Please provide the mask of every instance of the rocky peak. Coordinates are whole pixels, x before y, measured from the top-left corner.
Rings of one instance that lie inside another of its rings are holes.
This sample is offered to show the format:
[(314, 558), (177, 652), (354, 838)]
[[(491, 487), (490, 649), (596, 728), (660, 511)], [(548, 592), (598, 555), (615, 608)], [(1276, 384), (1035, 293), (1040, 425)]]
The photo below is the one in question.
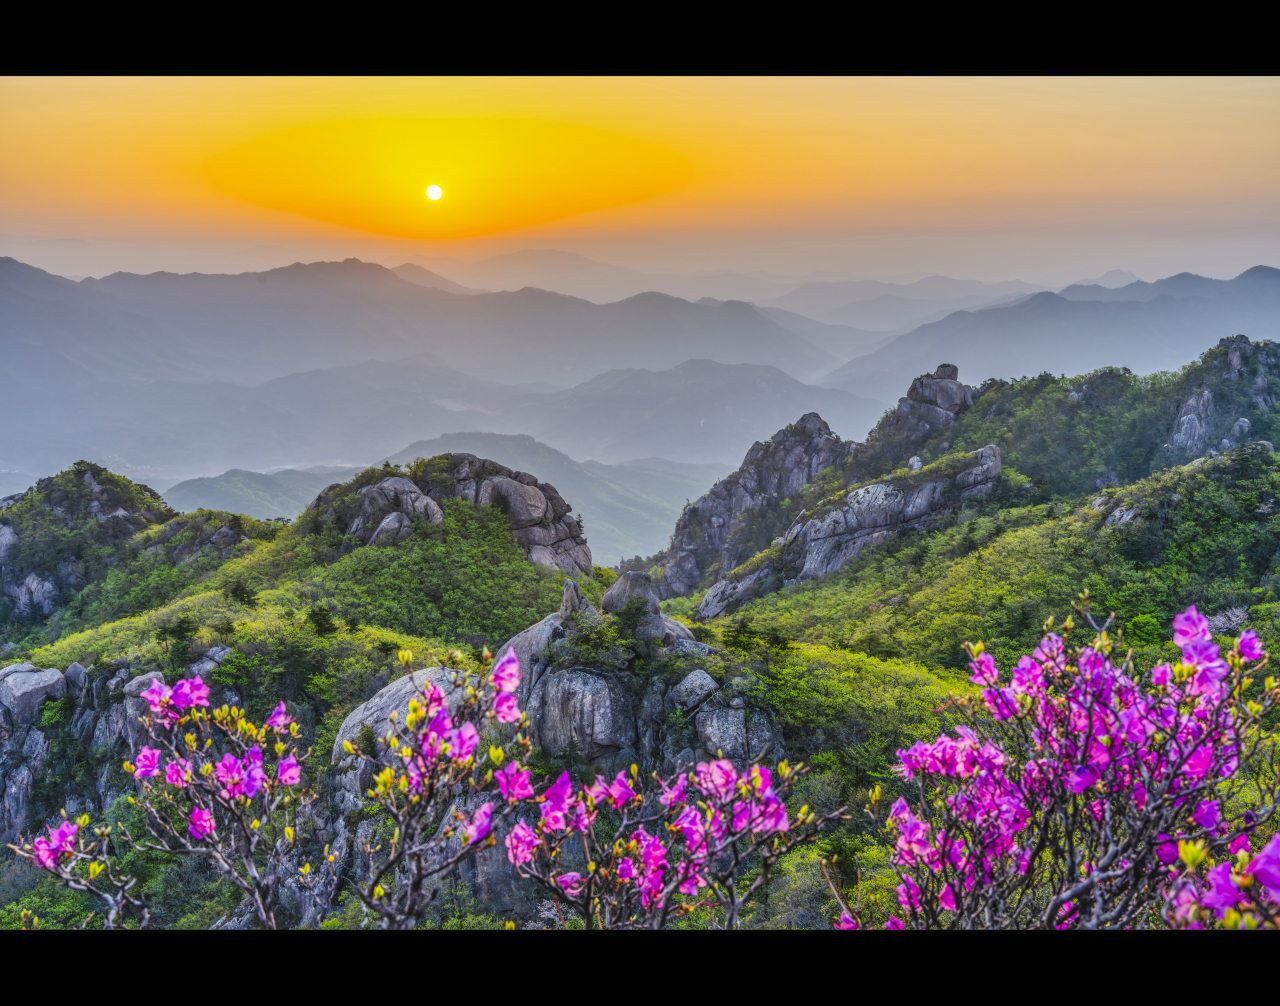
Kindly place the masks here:
[(960, 410), (973, 404), (973, 388), (959, 383), (957, 366), (949, 364), (940, 364), (933, 374), (917, 377), (912, 383), (905, 397), (900, 398), (896, 410), (897, 425), (912, 441), (919, 440), (931, 429), (944, 428), (954, 423)]
[(439, 525), (444, 519), (443, 502), (457, 498), (475, 505), (496, 505), (504, 512), (515, 536), (532, 563), (554, 567), (572, 575), (592, 575), (592, 554), (570, 507), (553, 485), (541, 482), (534, 476), (467, 453), (453, 453), (417, 460), (403, 472), (398, 469), (369, 470), (350, 483), (333, 484), (320, 493), (307, 510), (317, 512), (319, 521), (336, 521), (345, 533), (345, 550), (366, 545), (397, 545), (412, 536), (416, 520)]
[(738, 563), (738, 548), (730, 537), (736, 521), (743, 515), (759, 509), (768, 501), (781, 501), (814, 480), (820, 472), (844, 460), (857, 445), (840, 439), (818, 413), (808, 413), (764, 442), (753, 443), (737, 472), (716, 483), (708, 493), (687, 507), (677, 522), (659, 590), (663, 597), (692, 595), (706, 568), (718, 561), (725, 571)]

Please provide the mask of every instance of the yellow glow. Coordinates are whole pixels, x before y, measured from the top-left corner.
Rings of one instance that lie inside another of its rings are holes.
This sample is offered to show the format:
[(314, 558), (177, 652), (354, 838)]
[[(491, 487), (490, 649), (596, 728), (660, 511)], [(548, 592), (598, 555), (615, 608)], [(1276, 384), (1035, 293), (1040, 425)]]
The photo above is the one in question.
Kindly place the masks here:
[[(1273, 220), (1278, 185), (1280, 81), (1273, 78), (281, 78), (7, 78), (0, 81), (0, 232), (33, 235), (156, 235), (346, 239), (351, 228), (401, 237), (462, 238), (525, 228), (602, 233), (763, 228), (789, 231), (940, 226), (1020, 227), (1083, 220), (1186, 220)], [(423, 196), (432, 183), (447, 194), (436, 202)]]
[[(659, 145), (601, 129), (541, 120), (492, 118), (421, 120), (354, 120), (320, 123), (279, 130), (231, 148), (208, 161), (204, 176), (219, 191), (251, 203), (365, 231), (403, 238), (465, 238), (542, 224), (595, 210), (631, 204), (677, 188), (691, 177), (687, 160)], [(427, 179), (435, 179), (427, 193), (430, 204), (420, 198)], [(446, 186), (451, 198), (436, 203)]]

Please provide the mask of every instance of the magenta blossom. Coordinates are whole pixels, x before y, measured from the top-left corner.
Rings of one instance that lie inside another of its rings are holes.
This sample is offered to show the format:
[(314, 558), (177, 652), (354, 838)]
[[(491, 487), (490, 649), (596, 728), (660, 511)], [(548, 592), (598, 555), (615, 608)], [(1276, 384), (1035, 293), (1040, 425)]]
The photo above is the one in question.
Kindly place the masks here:
[(136, 779), (140, 779), (152, 777), (158, 774), (160, 750), (144, 746), (140, 750), (136, 760), (135, 769), (132, 776)]
[(466, 838), (466, 845), (473, 844), (488, 837), (491, 830), (491, 821), (493, 806), (492, 802), (487, 802), (476, 810), (471, 821), (463, 823), (462, 830)]
[(1212, 638), (1207, 619), (1200, 615), (1194, 605), (1179, 615), (1175, 616), (1173, 623), (1174, 632), (1173, 641), (1175, 645), (1181, 647), (1189, 643), (1197, 641), (1208, 641)]
[(194, 839), (201, 840), (216, 830), (214, 818), (211, 812), (199, 807), (193, 807), (189, 820), (189, 832)]
[(1206, 800), (1200, 802), (1191, 817), (1202, 829), (1211, 830), (1217, 827), (1220, 817), (1219, 800)]
[(950, 883), (945, 883), (939, 895), (939, 903), (942, 908), (951, 911), (955, 911), (957, 906), (954, 892)]
[(635, 861), (629, 858), (624, 858), (618, 863), (616, 875), (620, 881), (627, 882), (633, 879), (637, 876), (637, 871)]
[(530, 782), (531, 776), (531, 771), (520, 771), (518, 763), (513, 762), (508, 768), (494, 772), (501, 793), (504, 798), (513, 803), (533, 796), (534, 792)]
[(490, 680), (498, 691), (505, 693), (511, 693), (516, 691), (522, 678), (518, 657), (513, 647), (509, 647), (507, 653), (494, 666)]
[(1255, 880), (1267, 887), (1274, 895), (1280, 895), (1280, 834), (1275, 834), (1263, 849), (1249, 864), (1245, 871), (1253, 876)]
[(1239, 638), (1238, 643), (1240, 654), (1244, 659), (1251, 661), (1261, 659), (1265, 654), (1257, 634), (1252, 630), (1246, 630)]
[(580, 798), (573, 807), (573, 830), (580, 832), (585, 832), (589, 830), (597, 816), (597, 812), (588, 807), (587, 801)]
[(581, 884), (582, 878), (580, 874), (576, 872), (570, 872), (564, 874), (557, 878), (557, 882), (569, 897), (576, 897), (581, 891)]
[(522, 818), (508, 835), (504, 843), (508, 851), (508, 858), (511, 863), (518, 866), (532, 860), (534, 851), (541, 843), (536, 833)]
[(1231, 878), (1231, 867), (1229, 863), (1223, 863), (1207, 871), (1208, 888), (1201, 893), (1199, 901), (1202, 906), (1214, 910), (1216, 916), (1221, 919), (1227, 909), (1235, 908), (1242, 898), (1241, 893)]
[(210, 690), (203, 682), (202, 678), (198, 675), (192, 679), (186, 679), (179, 682), (172, 691), (171, 700), (174, 705), (180, 709), (185, 709), (193, 706), (208, 707)]
[(663, 780), (659, 779), (659, 783), (662, 788), (662, 793), (659, 797), (659, 803), (665, 807), (670, 807), (683, 802), (686, 798), (686, 791), (688, 784), (688, 774), (682, 774), (677, 779), (674, 786), (669, 788)]
[(1234, 838), (1229, 844), (1228, 851), (1230, 855), (1235, 856), (1242, 852), (1251, 851), (1251, 844), (1248, 834), (1241, 833)]
[(904, 925), (902, 921), (895, 916), (891, 915), (889, 919), (883, 927), (885, 930), (898, 931), (904, 930)]
[(1172, 674), (1172, 669), (1170, 665), (1166, 663), (1154, 667), (1151, 672), (1151, 679), (1154, 686), (1161, 687), (1167, 686), (1170, 683)]
[(63, 853), (71, 853), (74, 849), (74, 839), (79, 829), (78, 825), (71, 821), (65, 821), (54, 829), (50, 829), (49, 842), (51, 847)]
[(478, 745), (479, 739), (478, 732), (474, 724), (468, 721), (458, 729), (450, 732), (448, 736), (450, 757), (456, 761), (465, 761), (473, 755)]
[(973, 672), (969, 680), (975, 684), (994, 685), (998, 679), (998, 673), (994, 659), (989, 653), (983, 652), (976, 657), (969, 665)]
[(172, 697), (172, 690), (165, 684), (161, 678), (155, 678), (146, 690), (139, 694), (148, 701), (151, 712), (156, 713), (161, 712)]
[(277, 777), (280, 784), (287, 786), (299, 785), (301, 778), (301, 768), (294, 755), (290, 755), (277, 764)]
[(185, 759), (179, 758), (168, 763), (165, 770), (165, 782), (169, 785), (181, 788), (186, 787), (193, 771), (192, 763)]
[(561, 776), (554, 785), (547, 789), (543, 795), (541, 813), (543, 822), (552, 830), (565, 830), (568, 826), (566, 814), (569, 808), (572, 791), (572, 786), (567, 770)]
[(57, 852), (44, 837), (39, 837), (32, 843), (37, 863), (42, 867), (49, 870), (55, 869), (59, 856)]
[(857, 921), (851, 916), (847, 910), (842, 910), (841, 916), (839, 920), (833, 924), (833, 928), (837, 930), (857, 930), (859, 927)]
[(262, 762), (262, 751), (255, 745), (247, 751), (242, 764), (243, 772), (243, 783), (244, 795), (250, 798), (256, 796), (266, 784), (267, 778)]
[(613, 783), (605, 783), (603, 777), (597, 776), (592, 786), (587, 787), (587, 791), (597, 803), (608, 802), (620, 809), (636, 795), (626, 781), (627, 777), (625, 772), (619, 771)]
[(294, 722), (294, 718), (287, 713), (286, 705), (284, 701), (280, 701), (266, 722), (266, 726), (275, 730), (282, 731), (288, 730), (290, 724)]
[(730, 760), (722, 759), (710, 763), (702, 762), (697, 765), (696, 774), (696, 786), (705, 795), (726, 798), (732, 794), (737, 778), (737, 773)]
[(508, 693), (498, 693), (494, 700), (494, 713), (497, 720), (502, 723), (513, 723), (520, 721), (521, 713), (516, 695)]

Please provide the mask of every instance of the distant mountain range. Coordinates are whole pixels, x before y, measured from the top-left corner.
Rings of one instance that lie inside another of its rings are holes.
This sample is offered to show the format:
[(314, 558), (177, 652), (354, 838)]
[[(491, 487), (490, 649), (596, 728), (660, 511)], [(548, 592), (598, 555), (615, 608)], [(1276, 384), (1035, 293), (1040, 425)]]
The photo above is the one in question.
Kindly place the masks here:
[(990, 376), (1008, 378), (1041, 373), (1078, 374), (1103, 365), (1125, 366), (1141, 374), (1180, 367), (1225, 336), (1240, 333), (1256, 340), (1280, 338), (1280, 270), (1259, 265), (1228, 281), (1183, 274), (1152, 283), (1136, 282), (1113, 290), (1098, 285), (1069, 287), (1060, 294), (1038, 293), (1007, 306), (952, 313), (941, 321), (922, 326), (867, 355), (853, 359), (822, 380), (821, 384), (891, 401), (913, 377), (945, 361), (959, 366), (963, 382), (975, 384)]
[[(445, 453), (472, 453), (536, 475), (541, 481), (553, 484), (583, 518), (597, 563), (613, 564), (620, 558), (654, 554), (667, 546), (667, 538), (686, 501), (697, 498), (732, 470), (729, 464), (680, 464), (657, 457), (633, 460), (617, 465), (578, 461), (528, 436), (487, 433), (458, 433), (416, 442), (386, 458), (368, 459), (375, 466), (385, 460), (401, 463)], [(183, 481), (163, 493), (166, 501), (177, 511), (188, 512), (203, 508), (249, 514), (258, 518), (297, 517), (327, 485), (352, 478), (361, 468), (318, 467), (313, 471), (287, 470), (263, 473), (233, 468), (220, 475)]]
[(801, 380), (817, 379), (842, 361), (744, 303), (695, 304), (661, 293), (645, 293), (605, 306), (531, 287), (514, 292), (460, 294), (407, 281), (388, 269), (353, 259), (235, 275), (118, 274), (75, 283), (7, 258), (0, 260), (0, 351), (27, 371), (66, 377), (79, 371), (96, 379), (259, 382), (297, 372), (433, 352), (451, 367), (505, 383), (541, 381), (568, 387), (618, 366), (666, 369), (693, 357), (775, 366)]

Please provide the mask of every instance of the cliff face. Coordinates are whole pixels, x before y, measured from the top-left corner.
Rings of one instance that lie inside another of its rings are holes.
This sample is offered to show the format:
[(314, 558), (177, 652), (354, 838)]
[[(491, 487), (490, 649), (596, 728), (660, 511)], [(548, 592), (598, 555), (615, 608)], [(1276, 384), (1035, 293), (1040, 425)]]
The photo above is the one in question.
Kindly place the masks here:
[(855, 445), (840, 439), (817, 413), (808, 413), (793, 425), (778, 431), (767, 443), (755, 442), (747, 453), (738, 472), (721, 481), (684, 511), (676, 525), (660, 589), (665, 597), (692, 595), (708, 568), (718, 563), (721, 570), (728, 571), (750, 555), (743, 555), (742, 544), (734, 538), (735, 521), (764, 505), (767, 500), (783, 500), (814, 480), (820, 472), (846, 458)]
[(904, 528), (925, 528), (933, 519), (962, 509), (966, 504), (985, 498), (994, 488), (1002, 470), (1000, 450), (992, 444), (965, 455), (951, 455), (930, 466), (918, 468), (907, 476), (843, 490), (814, 509), (800, 513), (785, 535), (753, 569), (751, 563), (712, 586), (695, 612), (698, 619), (714, 618), (752, 598), (789, 583), (803, 581), (836, 571), (863, 551)]
[(554, 567), (572, 575), (592, 575), (592, 555), (579, 525), (556, 488), (530, 475), (466, 453), (453, 453), (415, 461), (403, 475), (397, 470), (374, 482), (360, 477), (354, 483), (334, 484), (322, 491), (308, 509), (319, 523), (332, 522), (346, 535), (345, 549), (367, 545), (390, 545), (405, 541), (412, 534), (415, 519), (438, 525), (445, 518), (440, 504), (454, 498), (478, 505), (496, 504), (505, 512), (515, 537), (532, 563)]

